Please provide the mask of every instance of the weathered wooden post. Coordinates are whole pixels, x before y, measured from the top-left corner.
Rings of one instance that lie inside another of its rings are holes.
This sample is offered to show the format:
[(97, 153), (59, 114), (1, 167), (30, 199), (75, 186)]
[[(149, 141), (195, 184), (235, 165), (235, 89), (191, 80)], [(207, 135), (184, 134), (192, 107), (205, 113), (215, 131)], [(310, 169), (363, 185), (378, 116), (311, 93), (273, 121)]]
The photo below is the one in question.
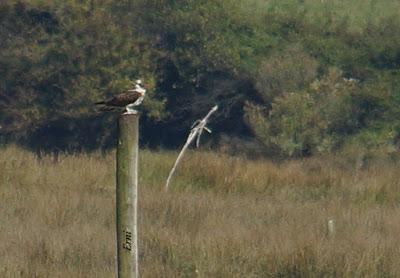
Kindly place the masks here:
[(117, 265), (119, 278), (138, 278), (138, 255), (137, 232), (137, 211), (138, 189), (138, 142), (139, 136), (138, 131), (139, 115), (135, 113), (126, 114), (119, 115), (118, 126), (117, 168), (116, 208), (117, 236)]

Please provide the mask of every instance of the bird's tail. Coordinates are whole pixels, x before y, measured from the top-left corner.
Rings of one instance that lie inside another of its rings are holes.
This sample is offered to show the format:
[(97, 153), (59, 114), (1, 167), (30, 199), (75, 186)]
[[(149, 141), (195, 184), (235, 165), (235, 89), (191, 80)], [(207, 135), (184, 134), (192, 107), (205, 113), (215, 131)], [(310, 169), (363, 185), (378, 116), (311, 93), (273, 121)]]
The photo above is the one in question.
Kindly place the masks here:
[(105, 112), (114, 112), (118, 110), (115, 107), (101, 106), (97, 111), (96, 115), (97, 114), (103, 114)]
[(98, 105), (104, 105), (105, 103), (105, 101), (98, 101), (100, 102), (96, 102), (93, 104)]

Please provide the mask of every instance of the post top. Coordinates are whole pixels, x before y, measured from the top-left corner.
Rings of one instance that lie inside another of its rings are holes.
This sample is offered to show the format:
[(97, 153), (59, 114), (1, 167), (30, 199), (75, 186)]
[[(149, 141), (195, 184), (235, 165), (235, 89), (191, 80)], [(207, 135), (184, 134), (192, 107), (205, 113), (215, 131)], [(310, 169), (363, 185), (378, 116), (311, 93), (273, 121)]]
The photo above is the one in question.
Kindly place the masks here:
[(130, 116), (128, 117), (136, 116), (140, 116), (140, 113), (136, 112), (126, 112), (121, 114), (118, 116), (122, 117), (126, 117)]

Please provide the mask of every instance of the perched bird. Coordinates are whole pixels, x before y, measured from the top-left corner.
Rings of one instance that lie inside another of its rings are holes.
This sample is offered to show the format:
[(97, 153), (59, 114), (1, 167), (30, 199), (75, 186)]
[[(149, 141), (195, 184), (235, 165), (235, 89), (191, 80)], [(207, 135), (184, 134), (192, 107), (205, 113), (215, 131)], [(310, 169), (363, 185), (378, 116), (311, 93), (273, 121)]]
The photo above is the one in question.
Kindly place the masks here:
[(126, 111), (124, 114), (135, 114), (138, 112), (134, 108), (135, 106), (139, 106), (142, 102), (145, 96), (146, 91), (142, 85), (142, 81), (140, 79), (135, 81), (135, 88), (133, 89), (127, 90), (122, 93), (118, 94), (111, 98), (104, 101), (96, 102), (95, 105), (104, 105), (99, 109), (103, 111), (108, 111), (113, 110), (120, 107), (125, 107)]

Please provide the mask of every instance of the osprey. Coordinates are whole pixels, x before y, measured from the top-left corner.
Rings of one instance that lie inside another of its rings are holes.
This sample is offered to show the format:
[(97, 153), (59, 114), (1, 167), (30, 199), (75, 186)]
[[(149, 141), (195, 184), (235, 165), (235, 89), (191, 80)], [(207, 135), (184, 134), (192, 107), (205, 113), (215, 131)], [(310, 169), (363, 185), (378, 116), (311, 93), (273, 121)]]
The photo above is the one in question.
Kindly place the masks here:
[(134, 89), (127, 90), (107, 100), (94, 103), (97, 105), (104, 105), (99, 110), (105, 111), (109, 111), (119, 107), (125, 107), (126, 111), (124, 114), (132, 114), (130, 113), (136, 114), (137, 112), (134, 107), (141, 104), (145, 96), (146, 91), (142, 85), (142, 80), (136, 80)]

